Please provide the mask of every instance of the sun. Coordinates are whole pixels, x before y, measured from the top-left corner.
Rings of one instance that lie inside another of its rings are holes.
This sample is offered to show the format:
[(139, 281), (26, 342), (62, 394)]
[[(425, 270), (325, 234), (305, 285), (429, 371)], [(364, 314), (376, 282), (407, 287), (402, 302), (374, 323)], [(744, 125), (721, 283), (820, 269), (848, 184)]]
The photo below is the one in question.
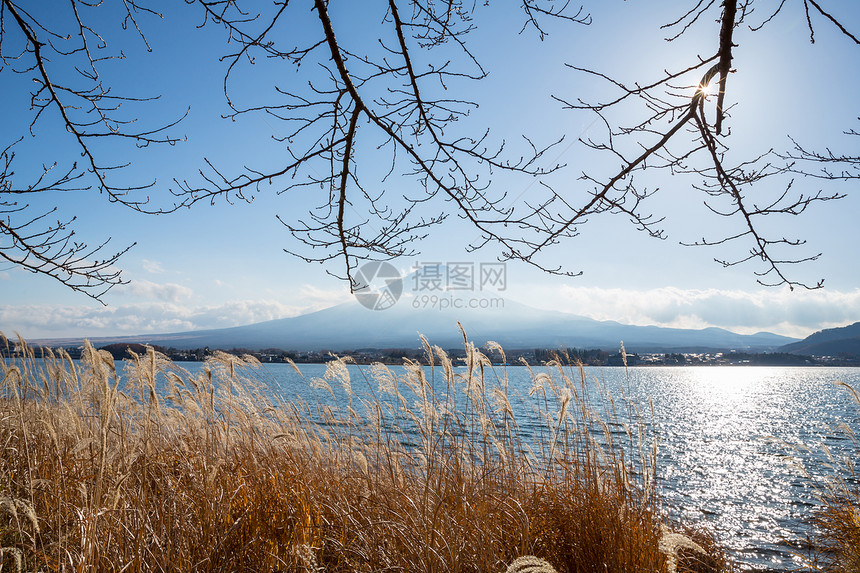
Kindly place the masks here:
[(712, 81), (707, 84), (699, 84), (696, 90), (696, 94), (700, 93), (706, 98), (712, 96), (717, 95), (719, 91), (719, 82)]

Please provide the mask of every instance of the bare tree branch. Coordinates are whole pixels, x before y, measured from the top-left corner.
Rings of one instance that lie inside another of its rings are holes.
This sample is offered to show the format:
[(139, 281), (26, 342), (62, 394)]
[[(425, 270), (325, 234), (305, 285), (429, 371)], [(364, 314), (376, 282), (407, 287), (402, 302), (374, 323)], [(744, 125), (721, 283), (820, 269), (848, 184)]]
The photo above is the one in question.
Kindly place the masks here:
[[(166, 133), (185, 116), (153, 128), (133, 129), (138, 120), (131, 110), (122, 107), (145, 103), (158, 98), (115, 95), (101, 77), (99, 68), (105, 61), (124, 57), (122, 51), (111, 52), (96, 24), (105, 8), (78, 0), (71, 0), (63, 9), (69, 10), (67, 19), (38, 16), (21, 3), (11, 0), (0, 0), (0, 74), (17, 74), (31, 78), (29, 138), (34, 138), (41, 127), (58, 122), (83, 160), (82, 164), (74, 163), (63, 171), (59, 166), (60, 160), (45, 159), (52, 165), (31, 176), (29, 183), (20, 184), (12, 169), (15, 156), (12, 146), (24, 140), (21, 136), (1, 153), (4, 169), (0, 176), (0, 238), (5, 239), (0, 248), (0, 257), (26, 270), (50, 276), (76, 291), (82, 292), (97, 300), (112, 287), (123, 282), (114, 262), (131, 247), (97, 260), (110, 238), (93, 248), (75, 241), (74, 216), (49, 223), (59, 206), (33, 215), (29, 204), (19, 204), (12, 196), (43, 194), (96, 192), (105, 194), (110, 201), (143, 213), (163, 213), (177, 208), (150, 207), (148, 197), (138, 197), (136, 193), (153, 187), (155, 181), (129, 184), (116, 182), (127, 163), (117, 164), (105, 159), (99, 141), (128, 141), (134, 149), (154, 144), (175, 144), (179, 139)], [(132, 27), (146, 46), (151, 50), (138, 20), (140, 13), (162, 17), (136, 0), (124, 0), (125, 14), (117, 28)]]
[[(388, 32), (375, 48), (364, 46), (361, 54), (347, 47), (339, 39), (327, 0), (314, 0), (317, 31), (304, 46), (281, 47), (277, 21), (284, 19), (289, 3), (279, 1), (267, 15), (242, 9), (237, 1), (198, 1), (206, 20), (223, 26), (240, 47), (229, 59), (224, 92), (237, 117), (251, 112), (265, 113), (287, 126), (287, 134), (276, 137), (287, 144), (284, 165), (268, 170), (246, 167), (243, 174), (229, 176), (211, 166), (199, 173), (201, 181), (179, 180), (176, 192), (187, 206), (203, 200), (252, 200), (254, 195), (278, 181), (278, 193), (317, 188), (328, 194), (328, 201), (296, 222), (282, 215), (278, 218), (310, 252), (285, 249), (306, 261), (325, 262), (340, 258), (346, 281), (360, 261), (410, 256), (428, 228), (446, 219), (448, 210), (421, 217), (416, 210), (440, 195), (454, 207), (454, 212), (477, 228), (482, 236), (472, 249), (491, 243), (500, 244), (507, 254), (517, 253), (535, 240), (522, 235), (547, 232), (546, 224), (534, 210), (521, 215), (502, 205), (505, 194), (490, 194), (489, 175), (495, 170), (539, 178), (560, 169), (559, 164), (540, 165), (541, 157), (561, 141), (539, 147), (525, 139), (531, 153), (516, 159), (506, 157), (506, 142), (491, 145), (488, 130), (479, 136), (457, 135), (456, 122), (467, 117), (475, 102), (445, 96), (450, 83), (482, 79), (487, 74), (466, 45), (465, 36), (474, 29), (471, 19), (474, 10), (456, 1), (445, 2), (388, 0), (383, 26)], [(242, 56), (252, 63), (255, 51), (297, 68), (311, 64), (325, 73), (311, 75), (306, 91), (293, 86), (275, 86), (283, 101), (240, 107), (231, 94), (228, 78)], [(355, 156), (360, 147), (370, 145), (389, 156), (391, 174), (397, 169), (417, 183), (417, 191), (391, 196), (362, 182)], [(555, 7), (553, 3), (530, 0), (521, 3), (528, 22), (543, 37), (540, 18), (548, 17), (585, 24), (590, 20), (582, 9), (569, 15), (566, 6)], [(408, 17), (400, 13), (408, 5)], [(440, 59), (431, 55), (440, 50)], [(327, 58), (319, 50), (325, 46)]]
[[(729, 115), (725, 105), (728, 75), (732, 70), (733, 31), (752, 13), (753, 0), (722, 0), (717, 55), (706, 59), (697, 56), (695, 62), (677, 72), (664, 71), (664, 75), (655, 81), (635, 83), (633, 87), (587, 66), (569, 66), (574, 70), (605, 81), (618, 90), (621, 94), (603, 102), (563, 101), (570, 109), (592, 111), (606, 127), (607, 137), (602, 141), (584, 140), (585, 146), (620, 159), (623, 165), (612, 175), (602, 178), (583, 173), (581, 178), (595, 186), (587, 200), (579, 203), (570, 198), (557, 195), (554, 204), (567, 208), (570, 213), (553, 218), (554, 227), (536, 247), (522, 256), (526, 259), (533, 258), (562, 235), (596, 214), (611, 212), (627, 215), (637, 228), (657, 238), (665, 238), (663, 230), (656, 226), (664, 220), (639, 210), (655, 191), (637, 189), (633, 175), (647, 170), (665, 169), (674, 176), (693, 175), (701, 181), (692, 187), (703, 193), (708, 213), (742, 221), (744, 230), (719, 237), (681, 243), (702, 246), (724, 246), (734, 242), (747, 241), (752, 243), (747, 255), (732, 259), (714, 259), (725, 267), (758, 261), (763, 267), (756, 272), (759, 283), (769, 286), (786, 285), (790, 287), (820, 288), (823, 280), (808, 284), (791, 277), (787, 270), (790, 266), (817, 259), (818, 254), (789, 257), (776, 254), (806, 244), (803, 239), (767, 236), (760, 223), (764, 216), (799, 215), (814, 203), (843, 198), (841, 193), (795, 193), (790, 179), (782, 193), (762, 206), (750, 202), (744, 190), (768, 180), (796, 173), (811, 174), (796, 167), (798, 161), (848, 165), (848, 169), (838, 173), (825, 169), (815, 176), (826, 179), (843, 179), (856, 175), (857, 159), (844, 155), (809, 152), (796, 143), (794, 154), (776, 154), (771, 150), (730, 168), (725, 159), (730, 148), (723, 127)], [(690, 9), (663, 27), (680, 30), (666, 40), (671, 42), (688, 33), (697, 22), (707, 21), (706, 14), (716, 6), (715, 1), (697, 0)], [(614, 126), (607, 116), (610, 111), (632, 100), (640, 100), (646, 110), (640, 122), (628, 127)], [(702, 77), (693, 96), (685, 95), (686, 88), (671, 83), (713, 61), (717, 61)], [(716, 119), (712, 129), (705, 116), (706, 105), (710, 97), (705, 89), (717, 75), (720, 79), (716, 99)], [(810, 0), (814, 7), (829, 18), (845, 36), (854, 38), (842, 25)], [(776, 16), (787, 4), (783, 1), (761, 25), (750, 29), (759, 30)], [(642, 151), (631, 157), (621, 150), (634, 141)], [(803, 2), (808, 17), (810, 4)], [(778, 166), (779, 160), (788, 162)]]
[[(620, 215), (654, 238), (665, 238), (664, 217), (646, 210), (660, 187), (639, 183), (646, 172), (694, 178), (689, 188), (703, 197), (705, 216), (727, 217), (726, 234), (685, 243), (709, 246), (747, 245), (747, 255), (717, 259), (725, 266), (756, 262), (760, 283), (817, 288), (822, 283), (798, 281), (788, 269), (818, 256), (802, 253), (803, 239), (781, 236), (761, 223), (763, 217), (800, 214), (813, 204), (842, 197), (839, 193), (800, 190), (791, 178), (799, 174), (820, 180), (856, 180), (859, 160), (852, 154), (810, 150), (794, 140), (792, 151), (738, 159), (729, 139), (732, 107), (728, 78), (737, 62), (733, 51), (736, 30), (753, 16), (756, 0), (691, 0), (662, 27), (670, 42), (702, 29), (714, 42), (710, 57), (690, 54), (687, 61), (644, 81), (623, 81), (578, 61), (567, 66), (590, 81), (606, 82), (614, 95), (589, 103), (576, 95), (554, 98), (572, 111), (592, 113), (606, 135), (583, 137), (579, 144), (618, 163), (610, 173), (582, 172), (577, 180), (558, 185), (562, 163), (547, 160), (564, 140), (504, 139), (473, 121), (478, 102), (467, 96), (470, 83), (484, 79), (488, 73), (469, 45), (481, 10), (492, 9), (459, 0), (387, 0), (374, 5), (377, 28), (362, 35), (346, 34), (354, 23), (340, 19), (340, 4), (333, 0), (254, 2), (246, 0), (185, 0), (199, 12), (198, 28), (218, 28), (225, 41), (223, 88), (228, 120), (261, 115), (276, 125), (270, 134), (282, 153), (275, 161), (260, 165), (251, 157), (238, 169), (206, 159), (194, 175), (174, 179), (170, 207), (152, 206), (144, 194), (156, 181), (128, 183), (120, 175), (127, 163), (111, 163), (103, 142), (130, 143), (137, 147), (180, 141), (168, 132), (182, 119), (136, 129), (137, 115), (127, 107), (142, 106), (155, 97), (115, 95), (99, 71), (104, 61), (125, 56), (107, 49), (103, 21), (93, 18), (100, 5), (71, 0), (67, 20), (37, 18), (20, 0), (0, 0), (0, 74), (21, 74), (33, 80), (28, 132), (12, 137), (34, 137), (43, 126), (57, 123), (82, 161), (69, 166), (48, 158), (42, 170), (13, 179), (14, 143), (3, 142), (0, 185), (2, 257), (28, 270), (48, 275), (97, 299), (121, 278), (112, 265), (123, 252), (90, 262), (106, 243), (92, 249), (74, 242), (73, 216), (51, 223), (55, 209), (34, 212), (21, 200), (35, 193), (104, 193), (109, 200), (143, 213), (163, 213), (199, 203), (251, 201), (260, 193), (271, 192), (286, 197), (279, 219), (294, 240), (285, 250), (303, 260), (334, 264), (338, 278), (349, 280), (360, 261), (412, 256), (431, 228), (454, 214), (476, 229), (479, 237), (465, 248), (497, 247), (500, 260), (519, 260), (551, 273), (572, 276), (579, 273), (546, 260), (549, 248), (578, 235), (583, 224), (605, 213)], [(592, 21), (584, 8), (550, 0), (520, 0), (522, 30), (544, 40), (553, 23), (584, 25)], [(759, 31), (785, 10), (803, 10), (814, 41), (813, 16), (823, 16), (839, 38), (860, 41), (820, 0), (782, 1), (748, 30)], [(147, 50), (153, 50), (142, 26), (145, 17), (162, 17), (142, 0), (124, 0), (120, 28), (131, 28)], [(529, 196), (512, 199), (498, 183), (499, 175), (528, 180)], [(315, 208), (297, 210), (291, 200), (299, 195)], [(256, 90), (236, 89), (250, 78), (260, 84)], [(709, 123), (705, 113), (715, 99), (715, 120)], [(714, 97), (705, 88), (716, 81), (719, 86)]]
[[(794, 139), (790, 138), (793, 146), (790, 151), (778, 154), (780, 158), (788, 162), (788, 171), (809, 177), (827, 180), (839, 180), (843, 181), (860, 179), (860, 155), (852, 155), (844, 153), (834, 153), (829, 147), (822, 151), (808, 150)], [(860, 137), (860, 133), (855, 130), (851, 130), (844, 133), (849, 136)]]

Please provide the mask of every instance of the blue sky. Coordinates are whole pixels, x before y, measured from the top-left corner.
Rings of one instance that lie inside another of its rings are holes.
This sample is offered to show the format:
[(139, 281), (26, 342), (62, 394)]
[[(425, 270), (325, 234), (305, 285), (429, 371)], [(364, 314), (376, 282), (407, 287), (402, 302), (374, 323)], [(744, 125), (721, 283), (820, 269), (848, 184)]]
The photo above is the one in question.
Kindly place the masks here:
[[(271, 188), (258, 194), (253, 203), (198, 205), (166, 216), (141, 215), (88, 190), (34, 198), (33, 207), (58, 205), (63, 213), (79, 217), (76, 236), (94, 244), (109, 236), (115, 249), (137, 243), (118, 263), (130, 283), (113, 289), (100, 305), (50, 279), (0, 263), (0, 331), (29, 338), (133, 334), (231, 326), (296, 315), (351, 300), (347, 285), (325, 273), (338, 267), (304, 263), (282, 251), (298, 246), (274, 216), (294, 217), (321, 199), (311, 192), (277, 194)], [(678, 243), (722, 232), (732, 223), (709, 214), (689, 179), (660, 172), (643, 181), (661, 189), (650, 209), (666, 217), (667, 240), (650, 239), (619, 215), (595, 217), (574, 237), (546, 252), (542, 259), (585, 274), (574, 278), (550, 276), (522, 263), (507, 262), (508, 286), (504, 296), (532, 306), (627, 323), (691, 327), (719, 326), (746, 333), (766, 330), (801, 338), (818, 329), (860, 321), (860, 270), (856, 263), (858, 182), (834, 183), (799, 178), (794, 184), (810, 192), (822, 189), (848, 194), (843, 200), (814, 205), (803, 216), (766, 222), (809, 241), (802, 254), (824, 253), (820, 259), (791, 270), (794, 277), (812, 283), (825, 278), (824, 289), (810, 291), (760, 287), (749, 265), (724, 269), (712, 259), (729, 256), (725, 249), (684, 247)], [(606, 175), (619, 165), (587, 151), (575, 140), (602, 135), (600, 122), (587, 113), (568, 110), (552, 98), (595, 100), (611, 93), (607, 85), (563, 66), (586, 65), (626, 82), (648, 81), (665, 70), (688, 66), (696, 54), (708, 57), (717, 50), (718, 22), (699, 21), (681, 40), (667, 44), (660, 26), (684, 13), (678, 2), (607, 2), (586, 4), (594, 19), (591, 27), (551, 24), (542, 43), (530, 29), (520, 34), (522, 14), (508, 6), (478, 7), (470, 46), (490, 77), (464, 88), (480, 105), (460, 127), (480, 131), (489, 126), (495, 139), (516, 142), (522, 133), (545, 143), (567, 136), (551, 158), (568, 165), (548, 181), (574, 200), (588, 192), (581, 172)], [(149, 54), (132, 31), (113, 26), (108, 40), (127, 54), (126, 61), (105, 64), (104, 74), (121, 91), (162, 98), (139, 108), (142, 127), (173, 120), (190, 107), (189, 116), (170, 132), (188, 139), (172, 147), (106, 147), (104, 157), (133, 163), (121, 175), (131, 181), (158, 181), (147, 193), (155, 204), (170, 204), (173, 179), (193, 178), (205, 159), (234, 172), (244, 166), (273, 165), (284, 156), (282, 146), (270, 139), (284, 128), (260, 112), (233, 121), (220, 118), (227, 110), (222, 89), (224, 33), (216, 28), (196, 29), (200, 17), (194, 6), (182, 6), (160, 18), (140, 18), (153, 52)], [(788, 2), (782, 12), (758, 33), (745, 26), (735, 31), (734, 72), (729, 79), (731, 150), (738, 158), (791, 147), (788, 134), (812, 148), (859, 155), (860, 138), (842, 135), (844, 130), (858, 127), (857, 45), (818, 17), (815, 44), (810, 44), (802, 2)], [(30, 136), (26, 78), (3, 74), (0, 96), (0, 143), (4, 147), (23, 134), (15, 175), (25, 178), (48, 160), (75, 161), (78, 153), (48, 116), (41, 119)], [(471, 254), (463, 248), (478, 232), (453, 216), (418, 245), (422, 254), (393, 262), (405, 274), (418, 263), (493, 262), (499, 253), (492, 246)], [(273, 80), (304, 83), (309, 77), (264, 61), (238, 71), (231, 89), (246, 106), (273, 92)], [(331, 2), (332, 19), (340, 40), (358, 47), (366, 43), (379, 8), (373, 4)], [(397, 173), (382, 182), (386, 166), (369, 152), (360, 167), (376, 190), (395, 196), (414, 183)], [(492, 181), (519, 202), (537, 196), (540, 186), (520, 178), (499, 175)], [(834, 14), (856, 34), (860, 25), (860, 4), (833, 1)], [(299, 17), (285, 33), (301, 39), (308, 29)], [(623, 124), (636, 121), (636, 109), (621, 111)], [(428, 215), (451, 208), (441, 201), (428, 207)]]

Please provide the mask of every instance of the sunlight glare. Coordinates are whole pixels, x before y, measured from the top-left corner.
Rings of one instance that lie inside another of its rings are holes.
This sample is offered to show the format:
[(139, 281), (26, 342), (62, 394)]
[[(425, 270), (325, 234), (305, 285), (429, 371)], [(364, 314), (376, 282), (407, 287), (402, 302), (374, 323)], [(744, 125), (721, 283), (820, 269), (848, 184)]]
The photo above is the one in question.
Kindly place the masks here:
[(725, 367), (703, 368), (695, 372), (700, 392), (711, 396), (712, 400), (724, 402), (739, 398), (743, 399), (749, 394), (754, 393), (759, 383), (773, 374), (773, 369), (765, 367), (751, 367), (739, 366), (737, 367)]
[(705, 85), (701, 84), (700, 83), (696, 89), (696, 93), (702, 93), (706, 99), (711, 96), (717, 95), (719, 90), (719, 81), (712, 81)]

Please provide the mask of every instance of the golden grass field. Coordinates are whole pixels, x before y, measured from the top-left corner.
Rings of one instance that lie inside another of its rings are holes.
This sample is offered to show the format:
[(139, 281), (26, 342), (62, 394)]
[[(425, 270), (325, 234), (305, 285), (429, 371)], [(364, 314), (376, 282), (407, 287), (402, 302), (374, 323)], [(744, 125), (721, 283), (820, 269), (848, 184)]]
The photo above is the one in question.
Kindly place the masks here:
[[(509, 392), (505, 375), (467, 341), (466, 369), (456, 373), (444, 351), (426, 344), (426, 354), (434, 361), (435, 393), (422, 365), (407, 361), (398, 373), (380, 364), (361, 371), (372, 381), (373, 395), (354, 394), (345, 360), (330, 362), (323, 378), (307, 382), (318, 388), (341, 387), (344, 397), (338, 406), (283, 401), (270, 395), (253, 360), (216, 353), (196, 376), (152, 351), (121, 363), (88, 345), (79, 364), (60, 352), (37, 361), (29, 349), (25, 359), (2, 365), (3, 392), (0, 403), (0, 571), (137, 571), (514, 572), (713, 572), (733, 569), (725, 553), (709, 533), (666, 521), (655, 489), (654, 444), (640, 426), (627, 428), (624, 444), (615, 442), (607, 424), (622, 401), (590, 404), (585, 387), (589, 383), (582, 368), (554, 362), (533, 374), (533, 387), (526, 397)], [(860, 523), (855, 486), (853, 499), (837, 496), (820, 517), (827, 530), (831, 558), (843, 550), (857, 572)], [(525, 440), (511, 401), (525, 399), (541, 421), (538, 440)]]

